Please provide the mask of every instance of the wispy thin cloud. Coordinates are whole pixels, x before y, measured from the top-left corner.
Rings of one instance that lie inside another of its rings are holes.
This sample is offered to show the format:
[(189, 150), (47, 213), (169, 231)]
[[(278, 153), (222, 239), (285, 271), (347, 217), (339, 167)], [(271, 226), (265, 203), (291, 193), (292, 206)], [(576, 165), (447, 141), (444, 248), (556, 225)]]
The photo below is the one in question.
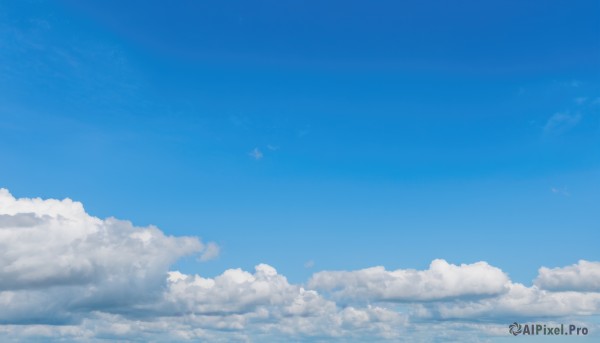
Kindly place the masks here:
[(214, 259), (219, 256), (220, 252), (220, 248), (217, 244), (213, 242), (208, 242), (210, 243), (206, 244), (205, 249), (200, 256), (199, 260), (205, 262), (203, 261), (208, 261)]
[(561, 188), (555, 187), (551, 187), (550, 191), (554, 194), (566, 196), (570, 196), (570, 194), (567, 189), (566, 187)]
[(309, 127), (306, 127), (297, 131), (297, 137), (300, 138), (304, 137), (310, 134), (310, 132), (311, 132)]
[(229, 122), (235, 126), (243, 129), (247, 129), (250, 125), (250, 121), (247, 117), (235, 115), (233, 115), (229, 117)]
[(579, 80), (572, 80), (568, 81), (564, 81), (560, 82), (559, 80), (558, 84), (561, 86), (571, 88), (577, 88), (581, 86), (582, 86), (582, 82)]
[(249, 156), (256, 160), (261, 160), (264, 156), (262, 152), (262, 151), (257, 148), (254, 148), (249, 154)]
[(551, 116), (547, 121), (543, 128), (545, 134), (559, 134), (564, 132), (576, 126), (580, 122), (581, 118), (581, 114), (578, 113), (572, 114), (568, 112), (558, 112)]

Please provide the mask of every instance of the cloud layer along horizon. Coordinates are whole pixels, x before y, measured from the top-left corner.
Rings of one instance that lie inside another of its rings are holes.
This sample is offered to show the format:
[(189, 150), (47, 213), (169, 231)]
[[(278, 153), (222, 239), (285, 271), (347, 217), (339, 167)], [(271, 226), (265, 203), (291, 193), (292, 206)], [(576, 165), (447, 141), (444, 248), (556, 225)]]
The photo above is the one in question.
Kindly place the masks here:
[[(400, 269), (390, 271), (380, 266), (354, 271), (318, 271), (304, 284), (292, 284), (271, 265), (259, 263), (253, 272), (232, 268), (213, 278), (171, 270), (171, 266), (184, 255), (197, 255), (201, 262), (216, 257), (220, 247), (213, 242), (205, 243), (196, 237), (170, 237), (155, 227), (136, 227), (132, 223), (114, 218), (100, 219), (86, 213), (81, 203), (70, 200), (15, 198), (5, 189), (0, 189), (0, 337), (4, 341), (96, 341), (108, 339), (154, 341), (251, 341), (255, 342), (286, 341), (377, 341), (459, 339), (485, 340), (508, 335), (507, 324), (515, 320), (525, 322), (542, 318), (547, 323), (566, 321), (581, 322), (600, 314), (600, 262), (580, 261), (570, 266), (539, 269), (538, 276), (530, 286), (512, 282), (506, 272), (485, 262), (453, 264), (441, 259), (433, 260), (427, 270)], [(591, 334), (598, 331), (596, 324), (587, 324)]]

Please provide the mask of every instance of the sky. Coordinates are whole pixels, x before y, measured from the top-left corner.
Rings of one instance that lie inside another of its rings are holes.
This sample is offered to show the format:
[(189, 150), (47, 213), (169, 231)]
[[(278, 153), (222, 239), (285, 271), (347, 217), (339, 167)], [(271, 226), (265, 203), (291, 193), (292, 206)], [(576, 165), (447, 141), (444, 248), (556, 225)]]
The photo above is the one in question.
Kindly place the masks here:
[[(503, 341), (513, 320), (577, 321), (600, 333), (600, 63), (600, 4), (596, 1), (379, 1), (176, 1), (27, 1), (0, 1), (0, 189), (0, 276), (0, 302), (15, 310), (0, 317), (0, 337), (14, 341), (62, 339), (170, 340), (174, 333), (159, 325), (177, 327), (176, 339), (275, 341), (397, 340), (402, 336), (425, 341), (452, 340), (465, 331), (485, 340)], [(285, 300), (301, 297), (306, 308), (322, 308), (332, 312), (296, 317)], [(42, 312), (23, 314), (41, 303), (63, 316)], [(232, 301), (230, 312), (215, 314), (221, 298)], [(129, 287), (140, 297), (117, 306)], [(546, 304), (572, 304), (565, 311), (538, 305), (547, 296)], [(263, 297), (232, 300), (247, 292)], [(49, 305), (43, 301), (50, 294), (61, 300)], [(121, 261), (143, 256), (133, 267)], [(515, 293), (524, 302), (513, 309)], [(24, 234), (24, 226), (44, 239)], [(206, 294), (193, 289), (209, 283)], [(211, 317), (194, 322), (189, 315)], [(32, 334), (18, 333), (23, 324)], [(327, 324), (322, 314), (341, 326)], [(101, 251), (123, 256), (107, 258)]]

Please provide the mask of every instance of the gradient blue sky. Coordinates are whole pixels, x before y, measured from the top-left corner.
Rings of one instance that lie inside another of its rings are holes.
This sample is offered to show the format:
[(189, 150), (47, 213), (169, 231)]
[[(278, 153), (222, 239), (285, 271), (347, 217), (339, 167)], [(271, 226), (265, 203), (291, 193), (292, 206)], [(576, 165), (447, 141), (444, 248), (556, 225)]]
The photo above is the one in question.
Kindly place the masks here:
[[(541, 265), (560, 266), (600, 257), (600, 2), (596, 1), (473, 1), (451, 2), (405, 1), (361, 2), (346, 1), (236, 1), (163, 3), (155, 1), (0, 1), (0, 185), (19, 197), (72, 198), (84, 203), (88, 212), (99, 217), (114, 216), (142, 225), (154, 224), (170, 235), (197, 235), (221, 245), (220, 258), (202, 264), (191, 258), (178, 263), (180, 270), (212, 276), (232, 267), (248, 268), (265, 261), (295, 282), (302, 282), (316, 270), (361, 268), (379, 265), (394, 268), (426, 268), (435, 257), (455, 263), (489, 262), (507, 272), (513, 280), (529, 284)], [(263, 158), (252, 157), (256, 148)]]

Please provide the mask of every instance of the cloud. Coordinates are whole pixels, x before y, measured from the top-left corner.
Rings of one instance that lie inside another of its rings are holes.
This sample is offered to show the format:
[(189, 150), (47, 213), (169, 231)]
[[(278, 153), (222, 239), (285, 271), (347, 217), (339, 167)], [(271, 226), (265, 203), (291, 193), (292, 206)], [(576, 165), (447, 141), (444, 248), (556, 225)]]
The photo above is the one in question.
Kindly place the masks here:
[(582, 82), (578, 80), (571, 80), (569, 81), (560, 81), (556, 82), (557, 85), (561, 87), (572, 88), (577, 88), (581, 86), (582, 86)]
[(508, 318), (538, 318), (600, 315), (600, 293), (564, 292), (551, 292), (534, 287), (527, 287), (518, 283), (511, 284), (509, 286), (509, 291), (499, 296), (476, 300), (462, 299), (452, 302), (443, 302), (427, 304), (419, 304), (415, 313), (422, 317), (449, 320), (455, 319), (462, 320), (488, 320), (504, 321)]
[(534, 283), (538, 288), (554, 291), (570, 291), (593, 292), (600, 292), (600, 262), (592, 262), (581, 260), (576, 264), (560, 268), (549, 268), (543, 267), (539, 269), (538, 276)]
[(600, 262), (592, 262), (581, 260), (576, 264), (560, 268), (540, 268), (538, 275), (534, 282), (534, 286), (528, 287), (519, 283), (511, 283), (507, 285), (508, 291), (497, 296), (479, 299), (458, 299), (458, 301), (426, 304), (419, 304), (415, 312), (418, 316), (441, 319), (469, 319), (528, 318), (551, 317), (586, 316), (596, 315), (600, 314)]
[(208, 261), (216, 258), (220, 253), (220, 248), (216, 243), (212, 242), (211, 242), (206, 245), (206, 248), (202, 253), (199, 259), (201, 261)]
[(572, 114), (564, 112), (556, 113), (549, 118), (543, 128), (544, 132), (548, 134), (554, 133), (557, 134), (561, 133), (570, 129), (577, 125), (581, 119), (581, 114)]
[(129, 284), (133, 278), (142, 283), (162, 277), (168, 266), (183, 256), (205, 250), (204, 244), (194, 237), (178, 237), (166, 236), (157, 228), (152, 226), (143, 228), (133, 226), (130, 222), (109, 218), (104, 220), (88, 215), (80, 203), (69, 200), (15, 199), (6, 189), (0, 189), (0, 290), (16, 290), (24, 288), (46, 287), (63, 284), (74, 285), (109, 280), (112, 284), (123, 283)]
[(247, 117), (241, 116), (233, 115), (229, 117), (229, 120), (234, 126), (239, 127), (246, 129), (249, 127), (250, 121)]
[(57, 312), (45, 318), (51, 321), (58, 319), (67, 321), (77, 316), (75, 312), (82, 308), (119, 308), (149, 299), (160, 293), (168, 267), (183, 256), (196, 253), (208, 252), (214, 255), (197, 237), (169, 237), (157, 228), (152, 226), (142, 228), (133, 226), (130, 222), (109, 218), (104, 220), (88, 215), (81, 203), (70, 200), (15, 199), (6, 189), (0, 189), (0, 303), (4, 305), (0, 315), (0, 321), (7, 322), (18, 321), (44, 321), (41, 311)]
[(177, 272), (170, 272), (168, 290), (164, 296), (162, 313), (193, 313), (197, 318), (202, 318), (201, 325), (205, 328), (220, 330), (255, 330), (276, 332), (280, 334), (312, 336), (318, 335), (333, 336), (342, 335), (350, 329), (369, 332), (374, 336), (386, 335), (380, 329), (384, 327), (387, 332), (398, 331), (393, 327), (405, 323), (404, 316), (394, 311), (375, 306), (360, 308), (349, 306), (341, 308), (333, 301), (326, 299), (314, 290), (310, 290), (298, 285), (291, 284), (271, 266), (264, 264), (255, 266), (254, 274), (238, 269), (231, 269), (214, 278), (203, 278), (197, 275), (187, 275)]
[(550, 189), (553, 194), (562, 195), (568, 197), (570, 196), (570, 192), (568, 191), (566, 187), (560, 188), (555, 187), (551, 187), (551, 189)]
[(460, 297), (491, 296), (500, 294), (506, 291), (509, 280), (507, 275), (499, 269), (482, 262), (471, 264), (454, 265), (439, 259), (432, 262), (428, 270), (420, 271), (407, 269), (407, 270), (386, 271), (383, 267), (376, 267), (348, 272), (332, 272), (326, 271), (316, 273), (308, 283), (312, 287), (330, 292), (337, 298), (374, 301), (428, 301)]
[[(165, 294), (165, 302), (174, 312), (193, 313), (200, 315), (218, 316), (237, 315), (248, 313), (275, 310), (285, 314), (311, 314), (335, 306), (332, 302), (328, 302), (313, 291), (307, 291), (298, 286), (289, 284), (286, 278), (281, 275), (271, 266), (264, 264), (255, 266), (255, 272), (251, 273), (238, 269), (230, 269), (215, 278), (204, 278), (197, 275), (186, 275), (176, 271), (169, 273), (168, 282), (168, 290)], [(229, 323), (235, 325), (234, 321)]]
[[(4, 188), (0, 193), (0, 332), (16, 336), (15, 327), (24, 328), (18, 341), (26, 337), (72, 336), (80, 340), (105, 337), (123, 340), (144, 337), (151, 339), (175, 337), (216, 341), (247, 340), (248, 336), (327, 337), (366, 335), (370, 337), (393, 337), (406, 320), (404, 315), (393, 310), (375, 306), (362, 307), (340, 306), (315, 291), (290, 283), (271, 266), (264, 264), (256, 266), (254, 273), (231, 268), (212, 279), (168, 270), (177, 259), (190, 254), (199, 254), (202, 261), (218, 256), (219, 247), (213, 243), (204, 244), (196, 237), (169, 237), (155, 227), (137, 227), (129, 222), (110, 218), (102, 220), (86, 213), (81, 203), (70, 200), (16, 199)], [(233, 332), (224, 335), (223, 330)]]
[(575, 265), (553, 269), (542, 267), (532, 287), (512, 282), (504, 271), (485, 262), (457, 265), (438, 258), (425, 270), (402, 269), (388, 271), (381, 267), (350, 271), (323, 271), (315, 273), (307, 284), (292, 283), (269, 264), (258, 264), (252, 272), (233, 267), (212, 278), (170, 269), (176, 260), (186, 255), (197, 254), (202, 261), (218, 256), (219, 247), (213, 243), (205, 244), (195, 237), (175, 237), (166, 235), (156, 227), (138, 227), (129, 222), (112, 218), (100, 219), (86, 213), (81, 203), (70, 200), (16, 199), (5, 189), (0, 192), (0, 338), (4, 341), (199, 341), (222, 342), (309, 341), (377, 342), (405, 340), (421, 341), (482, 339), (506, 335), (506, 323), (519, 318), (576, 318), (580, 320), (600, 314), (599, 262), (580, 261)]
[(263, 158), (263, 154), (262, 151), (257, 148), (254, 148), (248, 155), (256, 160), (261, 160)]

